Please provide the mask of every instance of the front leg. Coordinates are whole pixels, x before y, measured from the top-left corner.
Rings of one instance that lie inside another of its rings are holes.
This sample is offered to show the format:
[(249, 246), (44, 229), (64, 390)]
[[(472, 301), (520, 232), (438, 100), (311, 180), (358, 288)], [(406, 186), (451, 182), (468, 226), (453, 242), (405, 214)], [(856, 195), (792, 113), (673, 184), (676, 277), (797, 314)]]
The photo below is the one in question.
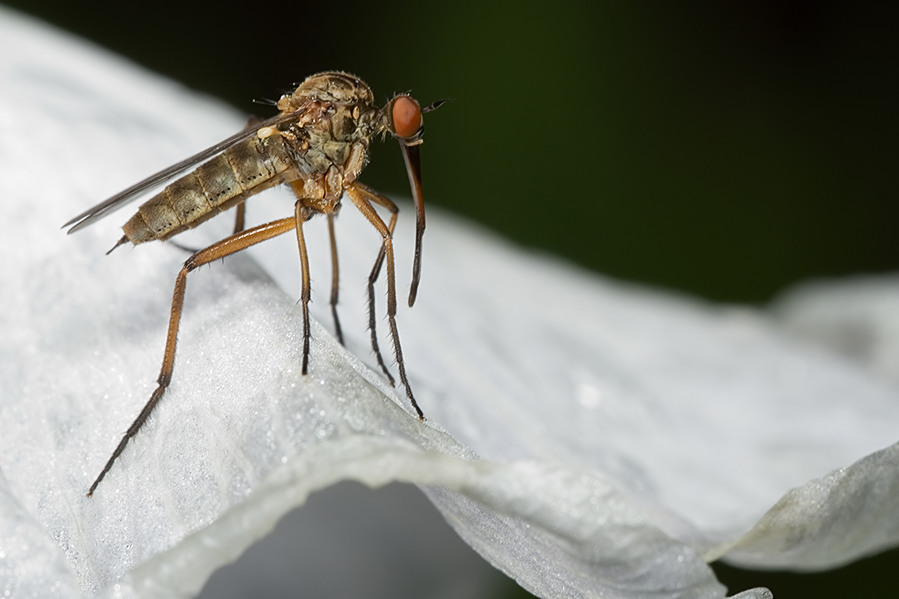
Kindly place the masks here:
[(337, 308), (339, 293), (339, 269), (334, 220), (335, 221), (337, 210), (327, 215), (332, 267), (332, 283), (330, 299), (330, 307), (335, 326), (335, 332), (338, 342), (344, 346), (344, 340), (338, 316)]
[[(394, 379), (386, 365), (379, 347), (377, 332), (375, 310), (375, 299), (374, 286), (379, 276), (385, 256), (385, 248), (383, 243), (375, 262), (369, 275), (367, 288), (368, 300), (368, 310), (370, 341), (378, 364), (392, 386), (396, 385)], [(389, 235), (392, 237), (397, 219), (398, 207), (388, 198), (360, 182), (356, 182), (354, 186), (368, 201), (373, 202), (386, 208), (391, 212), (391, 217), (387, 227)]]
[(354, 184), (345, 190), (346, 194), (367, 220), (378, 230), (382, 237), (382, 251), (386, 257), (388, 294), (387, 303), (387, 315), (392, 337), (399, 376), (408, 397), (420, 420), (425, 420), (424, 416), (413, 395), (406, 373), (396, 321), (396, 306), (395, 269), (394, 254), (391, 229), (384, 222), (377, 213), (362, 188), (358, 184)]

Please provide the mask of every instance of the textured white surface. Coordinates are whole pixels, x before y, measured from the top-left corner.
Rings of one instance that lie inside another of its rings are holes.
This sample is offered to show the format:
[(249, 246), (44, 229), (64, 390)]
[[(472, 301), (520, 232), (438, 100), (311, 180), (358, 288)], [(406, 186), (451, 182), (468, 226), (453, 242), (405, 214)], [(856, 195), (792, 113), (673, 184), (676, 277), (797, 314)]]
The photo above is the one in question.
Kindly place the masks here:
[[(415, 309), (400, 309), (399, 325), (412, 381), (429, 423), (411, 417), (405, 398), (371, 369), (363, 319), (363, 285), (379, 238), (348, 205), (339, 216), (345, 350), (315, 324), (309, 377), (299, 375), (300, 321), (296, 247), (285, 238), (191, 274), (174, 378), (163, 402), (90, 501), (83, 494), (150, 393), (159, 367), (173, 282), (184, 253), (161, 243), (102, 255), (118, 238), (126, 210), (75, 236), (65, 236), (57, 227), (77, 212), (153, 171), (227, 136), (244, 121), (229, 110), (3, 11), (0, 15), (0, 121), (2, 297), (0, 355), (0, 589), (17, 594), (48, 589), (114, 596), (185, 596), (195, 594), (214, 569), (233, 559), (312, 492), (347, 478), (378, 486), (394, 480), (421, 484), (461, 536), (490, 561), (537, 595), (559, 597), (721, 597), (726, 594), (704, 562), (728, 551), (736, 561), (764, 566), (826, 568), (898, 543), (896, 447), (899, 416), (897, 386), (822, 350), (789, 340), (757, 312), (716, 306), (612, 282), (510, 246), (435, 210), (429, 214), (422, 285)], [(315, 292), (327, 289), (329, 273), (323, 221), (307, 226)], [(290, 196), (273, 190), (248, 207), (251, 223), (290, 214)], [(412, 217), (404, 204), (397, 233), (400, 286), (408, 285)], [(186, 243), (210, 241), (231, 225), (217, 220)], [(312, 311), (328, 325), (326, 296), (318, 294)]]

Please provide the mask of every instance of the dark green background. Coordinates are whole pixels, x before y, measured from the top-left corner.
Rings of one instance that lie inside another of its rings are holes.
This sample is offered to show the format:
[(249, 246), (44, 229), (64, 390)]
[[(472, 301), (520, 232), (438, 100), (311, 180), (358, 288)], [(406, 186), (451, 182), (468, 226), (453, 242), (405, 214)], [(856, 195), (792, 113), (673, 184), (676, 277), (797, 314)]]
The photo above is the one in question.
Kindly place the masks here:
[[(274, 98), (310, 73), (331, 68), (352, 71), (370, 83), (380, 101), (409, 88), (424, 103), (447, 96), (453, 101), (429, 116), (423, 154), (427, 203), (460, 212), (527, 245), (543, 248), (603, 273), (727, 301), (762, 302), (790, 283), (811, 277), (894, 270), (899, 266), (896, 248), (897, 58), (894, 15), (858, 4), (767, 0), (759, 2), (481, 2), (474, 8), (460, 3), (300, 2), (215, 2), (199, 8), (190, 3), (8, 2), (205, 92), (225, 98), (243, 111), (269, 115), (253, 98)], [(825, 574), (798, 575), (744, 572), (715, 566), (721, 579), (735, 591), (766, 584), (780, 596), (879, 596), (895, 588), (899, 551), (878, 558)], [(364, 180), (388, 193), (409, 194), (400, 155), (394, 144), (377, 144)]]

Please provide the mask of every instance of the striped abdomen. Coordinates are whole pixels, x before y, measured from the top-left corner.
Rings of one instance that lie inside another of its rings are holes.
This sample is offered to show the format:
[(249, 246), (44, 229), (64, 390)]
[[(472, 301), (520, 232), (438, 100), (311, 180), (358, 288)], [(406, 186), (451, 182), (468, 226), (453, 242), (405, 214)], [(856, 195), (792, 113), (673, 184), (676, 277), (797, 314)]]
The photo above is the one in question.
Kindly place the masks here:
[(229, 147), (221, 153), (167, 186), (159, 193), (140, 206), (137, 213), (122, 227), (126, 238), (134, 244), (155, 240), (165, 240), (189, 228), (195, 227), (219, 213), (236, 205), (250, 196), (281, 183), (287, 178), (292, 178), (288, 172), (296, 169), (285, 148), (281, 136), (273, 135), (265, 138), (254, 136)]

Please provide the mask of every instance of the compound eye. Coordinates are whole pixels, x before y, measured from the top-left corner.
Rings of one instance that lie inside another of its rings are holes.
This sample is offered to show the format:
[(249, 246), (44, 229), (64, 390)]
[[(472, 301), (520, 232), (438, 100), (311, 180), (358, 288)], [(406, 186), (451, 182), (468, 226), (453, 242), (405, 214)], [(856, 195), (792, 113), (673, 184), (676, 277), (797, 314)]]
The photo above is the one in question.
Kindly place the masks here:
[(397, 137), (407, 139), (413, 137), (418, 133), (422, 126), (422, 112), (420, 106), (417, 101), (407, 95), (401, 95), (396, 97), (393, 103), (391, 112), (393, 123), (394, 131)]

